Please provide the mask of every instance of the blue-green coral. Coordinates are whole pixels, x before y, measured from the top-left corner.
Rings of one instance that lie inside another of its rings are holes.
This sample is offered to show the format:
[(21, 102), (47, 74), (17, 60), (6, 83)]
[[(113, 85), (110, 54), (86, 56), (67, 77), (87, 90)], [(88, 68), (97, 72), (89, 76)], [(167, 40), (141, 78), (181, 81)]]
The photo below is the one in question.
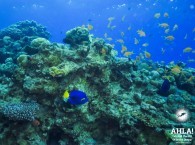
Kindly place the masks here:
[[(142, 145), (145, 144), (156, 145), (155, 141), (162, 141), (165, 145), (168, 140), (164, 133), (168, 128), (179, 125), (173, 118), (173, 115), (178, 108), (178, 104), (182, 107), (186, 107), (192, 112), (194, 106), (195, 100), (193, 95), (194, 79), (188, 79), (195, 73), (195, 69), (182, 68), (183, 73), (175, 77), (171, 72), (172, 66), (155, 63), (148, 61), (135, 61), (116, 57), (116, 50), (102, 39), (96, 38), (91, 36), (86, 28), (78, 27), (68, 31), (64, 40), (65, 44), (61, 44), (49, 42), (49, 34), (46, 29), (35, 22), (27, 21), (23, 21), (0, 31), (0, 75), (0, 103), (5, 101), (9, 103), (22, 102), (28, 100), (36, 100), (40, 105), (40, 110), (36, 116), (41, 122), (41, 126), (37, 129), (30, 125), (22, 125), (16, 121), (8, 126), (5, 125), (9, 122), (2, 115), (0, 118), (0, 126), (4, 126), (1, 133), (1, 144), (23, 144), (43, 144), (48, 138), (48, 133), (52, 131), (56, 127), (61, 130), (59, 142), (69, 144), (81, 145), (89, 143), (94, 144), (117, 144), (117, 142), (122, 142), (128, 144)], [(90, 102), (80, 107), (71, 107), (64, 102), (62, 97), (64, 90), (82, 90), (88, 95)], [(165, 78), (171, 78), (170, 96), (166, 99), (158, 94), (157, 92)], [(183, 126), (192, 126), (194, 123), (194, 114), (192, 113), (191, 118), (188, 123), (183, 123)], [(9, 135), (19, 131), (22, 127), (23, 132), (18, 132), (17, 137), (13, 136), (9, 137)], [(17, 53), (13, 53), (10, 43), (17, 49)], [(27, 133), (30, 139), (25, 139)], [(33, 31), (32, 36), (29, 32)], [(16, 30), (12, 34), (12, 30)]]

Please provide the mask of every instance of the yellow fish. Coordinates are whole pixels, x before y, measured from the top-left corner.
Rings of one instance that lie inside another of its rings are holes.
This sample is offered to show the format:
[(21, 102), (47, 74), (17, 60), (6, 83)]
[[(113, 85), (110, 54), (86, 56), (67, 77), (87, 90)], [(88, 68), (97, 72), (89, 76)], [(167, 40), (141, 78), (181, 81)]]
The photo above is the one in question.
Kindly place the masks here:
[(125, 57), (128, 57), (134, 54), (134, 52), (132, 51), (126, 51), (124, 54)]
[(175, 66), (171, 69), (171, 72), (176, 75), (181, 73), (181, 68), (177, 65)]
[(176, 23), (173, 27), (173, 31), (177, 30), (178, 29), (178, 25)]
[(125, 33), (123, 32), (121, 32), (121, 36), (124, 37)]
[(165, 29), (169, 27), (169, 24), (165, 23), (161, 23), (160, 25), (159, 23), (159, 27), (165, 28)]
[(93, 26), (89, 24), (87, 26), (88, 30), (92, 30), (93, 28)]
[(174, 36), (170, 35), (166, 37), (165, 36), (165, 40), (172, 41), (175, 39)]
[(169, 17), (169, 15), (166, 11), (163, 16), (165, 17)]
[(116, 18), (114, 17), (109, 17), (108, 20), (109, 21), (111, 22), (112, 21)]
[(64, 101), (67, 101), (69, 97), (69, 92), (66, 90), (63, 95), (64, 96), (62, 96)]
[(104, 48), (101, 49), (101, 54), (104, 55), (106, 55), (106, 49)]
[(118, 39), (117, 42), (122, 43), (124, 43), (124, 40), (120, 39)]
[(121, 53), (125, 53), (123, 52), (127, 51), (127, 47), (123, 45), (122, 44), (122, 48)]
[(147, 43), (142, 44), (143, 47), (146, 47), (150, 44)]
[(131, 26), (130, 26), (126, 29), (131, 30)]
[(137, 30), (138, 35), (141, 37), (145, 37), (146, 35), (146, 33), (142, 30)]
[(134, 43), (135, 45), (139, 44), (139, 42), (137, 38), (134, 38)]
[(108, 41), (112, 41), (112, 39), (113, 38), (110, 37), (106, 38)]
[(173, 65), (174, 65), (174, 63), (176, 62), (172, 61), (168, 64)]
[(107, 28), (110, 28), (111, 24), (111, 22), (109, 22), (107, 26)]
[(185, 47), (187, 48), (183, 49), (183, 53), (188, 53), (192, 51), (192, 48), (190, 47)]
[(194, 63), (195, 61), (195, 59), (188, 59), (187, 61), (190, 63)]
[(161, 14), (160, 13), (156, 13), (155, 12), (154, 17), (158, 19), (159, 17), (160, 19)]
[(149, 52), (145, 51), (144, 50), (144, 54), (146, 58), (151, 58), (151, 54)]
[(116, 27), (117, 26), (111, 26), (111, 30), (114, 30)]
[(85, 28), (86, 26), (84, 24), (80, 27), (82, 28)]
[(163, 31), (167, 34), (169, 33), (169, 29), (165, 29), (167, 30)]

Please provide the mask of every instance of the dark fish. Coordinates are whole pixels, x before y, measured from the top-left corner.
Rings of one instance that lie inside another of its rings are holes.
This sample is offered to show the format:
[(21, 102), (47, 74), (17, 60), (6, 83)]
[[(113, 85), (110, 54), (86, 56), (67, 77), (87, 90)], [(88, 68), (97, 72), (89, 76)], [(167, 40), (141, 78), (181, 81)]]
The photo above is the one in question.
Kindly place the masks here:
[(89, 17), (88, 22), (91, 22), (93, 20), (91, 19)]
[(158, 94), (160, 94), (162, 96), (166, 96), (167, 97), (169, 95), (170, 83), (168, 79), (165, 79), (161, 87), (158, 92)]
[(77, 90), (72, 90), (74, 91), (71, 91), (69, 95), (68, 102), (69, 103), (73, 105), (80, 105), (84, 104), (88, 102), (88, 99), (85, 93), (81, 91)]
[(48, 138), (46, 144), (49, 145), (60, 145), (59, 140), (60, 140), (63, 133), (62, 129), (61, 131), (60, 128), (54, 128), (50, 130), (48, 134)]

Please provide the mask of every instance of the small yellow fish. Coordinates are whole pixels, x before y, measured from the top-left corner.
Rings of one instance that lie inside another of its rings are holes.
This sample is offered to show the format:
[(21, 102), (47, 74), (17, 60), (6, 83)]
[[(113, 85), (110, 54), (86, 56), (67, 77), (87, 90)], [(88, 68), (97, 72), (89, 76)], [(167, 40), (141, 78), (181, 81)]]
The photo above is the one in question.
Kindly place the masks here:
[(126, 29), (131, 30), (131, 26), (130, 26)]
[(165, 17), (169, 17), (169, 15), (166, 11), (163, 16)]
[(66, 90), (63, 95), (62, 98), (63, 96), (64, 101), (68, 100), (69, 96), (69, 92)]
[(151, 58), (151, 54), (149, 52), (145, 51), (144, 50), (144, 54), (146, 58)]
[(124, 40), (120, 39), (119, 39), (116, 41), (123, 44), (124, 42)]
[(136, 38), (134, 38), (134, 43), (135, 45), (139, 44), (139, 40)]
[(163, 31), (167, 34), (169, 33), (169, 29), (165, 29), (167, 30)]
[(171, 65), (174, 65), (175, 63), (176, 62), (172, 61), (168, 63)]
[(126, 16), (123, 16), (121, 19), (122, 22), (124, 22)]
[(176, 75), (180, 74), (181, 72), (181, 68), (177, 65), (175, 65), (171, 70), (172, 73)]
[(126, 51), (124, 54), (125, 57), (128, 57), (134, 54), (134, 52), (132, 51)]
[(176, 38), (175, 37), (171, 35), (170, 35), (166, 37), (165, 36), (165, 40), (172, 41)]
[(125, 33), (123, 32), (121, 32), (121, 36), (124, 37)]
[(146, 33), (142, 30), (137, 30), (137, 34), (141, 37), (145, 37), (146, 35)]
[(89, 24), (87, 26), (88, 30), (93, 30), (93, 26)]
[(160, 13), (156, 13), (155, 12), (154, 17), (158, 19), (159, 17), (160, 19), (161, 14)]
[(107, 28), (110, 28), (111, 26), (111, 22), (109, 22), (107, 26)]
[(105, 38), (109, 41), (110, 41), (114, 40), (110, 37)]
[(165, 29), (169, 27), (169, 24), (165, 23), (161, 23), (160, 25), (159, 23), (159, 27), (165, 28)]
[(106, 49), (104, 48), (101, 49), (101, 54), (104, 55), (106, 55)]
[(122, 44), (121, 53), (125, 53), (123, 52), (127, 51), (127, 47), (123, 45)]
[(146, 47), (150, 44), (147, 43), (142, 44), (143, 47)]
[(108, 20), (109, 21), (111, 22), (112, 21), (116, 18), (114, 17), (109, 17)]
[(111, 29), (112, 30), (113, 30), (117, 27), (115, 25), (110, 27)]
[(183, 49), (183, 53), (188, 53), (192, 51), (192, 48), (190, 47), (185, 47), (187, 48)]
[(195, 78), (194, 76), (190, 76), (186, 81), (188, 83), (192, 83), (192, 85)]
[(136, 63), (140, 61), (141, 59), (141, 57), (140, 56), (136, 56), (136, 60), (135, 58)]
[(108, 21), (112, 21), (116, 18), (114, 17), (110, 17), (109, 16)]
[(187, 61), (190, 63), (195, 63), (195, 59), (188, 59)]
[(86, 28), (86, 26), (84, 24), (80, 27), (82, 28)]
[(178, 25), (176, 23), (173, 27), (173, 31), (177, 30), (178, 29)]

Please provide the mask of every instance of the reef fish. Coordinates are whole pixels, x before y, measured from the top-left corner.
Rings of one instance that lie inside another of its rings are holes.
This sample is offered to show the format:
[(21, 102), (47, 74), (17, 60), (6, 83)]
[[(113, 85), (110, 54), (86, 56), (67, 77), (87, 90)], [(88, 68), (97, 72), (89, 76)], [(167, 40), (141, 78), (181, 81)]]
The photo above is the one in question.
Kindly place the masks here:
[(159, 17), (160, 19), (161, 14), (160, 13), (156, 13), (155, 12), (154, 17), (158, 19)]
[(141, 37), (145, 37), (146, 35), (146, 33), (142, 30), (137, 30), (137, 34)]
[(192, 48), (190, 47), (185, 47), (187, 48), (183, 49), (183, 53), (188, 53), (192, 51)]
[(149, 52), (145, 51), (144, 52), (145, 58), (151, 58), (151, 54)]
[(68, 91), (65, 91), (63, 95), (63, 98), (65, 102), (67, 102), (72, 105), (81, 105), (87, 103), (89, 100), (87, 96), (84, 92), (77, 90), (73, 90), (73, 92), (72, 90), (69, 94)]
[(163, 16), (165, 17), (169, 17), (169, 15), (166, 11)]
[(158, 92), (160, 95), (164, 96), (168, 96), (168, 92), (170, 88), (170, 83), (168, 79), (165, 79), (161, 86), (161, 87)]
[(160, 25), (159, 23), (159, 27), (165, 28), (165, 29), (169, 27), (169, 24), (165, 23), (161, 23)]
[(174, 36), (170, 35), (166, 37), (165, 36), (165, 40), (172, 41), (175, 39)]

